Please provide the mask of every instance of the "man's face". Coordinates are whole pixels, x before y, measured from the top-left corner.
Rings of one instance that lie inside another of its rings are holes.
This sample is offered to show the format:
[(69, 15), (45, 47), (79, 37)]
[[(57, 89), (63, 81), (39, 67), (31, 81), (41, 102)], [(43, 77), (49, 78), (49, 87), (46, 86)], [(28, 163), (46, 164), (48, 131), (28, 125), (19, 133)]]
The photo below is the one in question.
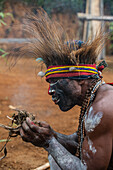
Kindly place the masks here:
[(81, 93), (81, 87), (77, 81), (76, 80), (64, 79), (49, 79), (48, 81), (50, 84), (49, 90), (48, 91), (49, 95), (52, 95), (52, 99), (54, 102), (54, 103), (58, 105), (62, 111), (67, 111), (73, 107), (73, 106), (78, 105), (79, 102), (78, 101), (80, 97)]

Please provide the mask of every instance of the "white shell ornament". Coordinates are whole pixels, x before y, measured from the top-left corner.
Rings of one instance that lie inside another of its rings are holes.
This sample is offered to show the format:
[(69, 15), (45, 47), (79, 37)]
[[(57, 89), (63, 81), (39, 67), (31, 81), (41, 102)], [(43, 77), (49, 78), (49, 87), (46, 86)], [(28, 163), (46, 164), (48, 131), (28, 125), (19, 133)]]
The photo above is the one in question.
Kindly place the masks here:
[(69, 70), (70, 71), (76, 70), (76, 67), (70, 67)]
[(44, 77), (45, 75), (45, 73), (41, 71), (37, 74), (37, 75), (41, 77)]

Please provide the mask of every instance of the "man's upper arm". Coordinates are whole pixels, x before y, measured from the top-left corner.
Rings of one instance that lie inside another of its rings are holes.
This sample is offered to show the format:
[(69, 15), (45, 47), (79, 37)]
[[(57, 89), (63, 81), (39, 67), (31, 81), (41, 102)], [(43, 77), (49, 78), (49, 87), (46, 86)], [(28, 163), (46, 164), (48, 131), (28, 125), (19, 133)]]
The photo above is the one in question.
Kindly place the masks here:
[(83, 162), (85, 162), (87, 166), (88, 169), (93, 170), (102, 170), (107, 169), (107, 168), (109, 164), (112, 152), (112, 140), (113, 124), (112, 126), (113, 118), (113, 106), (110, 104), (107, 110), (105, 106), (103, 106), (103, 109), (100, 109), (100, 107), (98, 112), (98, 107), (96, 108), (90, 108), (89, 112), (85, 119), (85, 124), (86, 136), (84, 140), (82, 150), (82, 154)]
[(112, 144), (111, 135), (109, 134), (105, 134), (107, 135), (103, 135), (97, 138), (98, 139), (93, 139), (89, 137), (85, 138), (84, 143), (83, 150), (82, 154), (83, 152), (83, 162), (85, 162), (87, 166), (88, 170), (99, 170), (103, 169), (101, 170), (107, 169), (108, 166), (110, 161), (112, 149)]

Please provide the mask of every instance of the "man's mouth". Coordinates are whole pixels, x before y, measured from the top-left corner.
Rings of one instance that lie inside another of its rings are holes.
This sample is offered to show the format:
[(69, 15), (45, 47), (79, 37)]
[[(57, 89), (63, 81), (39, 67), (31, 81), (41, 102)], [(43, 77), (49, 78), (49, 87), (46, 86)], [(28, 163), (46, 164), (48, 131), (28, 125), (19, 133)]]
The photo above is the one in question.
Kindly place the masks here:
[(52, 102), (53, 100), (55, 104), (59, 104), (57, 103), (61, 100), (60, 99), (55, 97), (53, 98), (52, 96)]

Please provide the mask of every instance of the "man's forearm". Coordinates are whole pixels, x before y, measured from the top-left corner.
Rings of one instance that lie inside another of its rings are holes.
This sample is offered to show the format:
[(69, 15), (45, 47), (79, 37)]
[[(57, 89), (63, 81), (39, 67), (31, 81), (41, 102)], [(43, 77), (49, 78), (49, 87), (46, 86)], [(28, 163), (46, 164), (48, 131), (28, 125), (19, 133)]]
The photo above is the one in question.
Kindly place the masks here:
[(86, 170), (86, 168), (83, 164), (80, 159), (74, 156), (63, 147), (54, 137), (50, 140), (49, 145), (49, 147), (45, 148), (48, 152), (54, 159), (61, 169), (66, 170), (81, 170), (79, 169), (83, 170)]
[(77, 146), (78, 145), (77, 141), (78, 143), (77, 138), (77, 133), (71, 134), (72, 135), (67, 135), (61, 134), (57, 132), (54, 133), (56, 133), (56, 137), (57, 141), (67, 149), (71, 154), (75, 155)]

